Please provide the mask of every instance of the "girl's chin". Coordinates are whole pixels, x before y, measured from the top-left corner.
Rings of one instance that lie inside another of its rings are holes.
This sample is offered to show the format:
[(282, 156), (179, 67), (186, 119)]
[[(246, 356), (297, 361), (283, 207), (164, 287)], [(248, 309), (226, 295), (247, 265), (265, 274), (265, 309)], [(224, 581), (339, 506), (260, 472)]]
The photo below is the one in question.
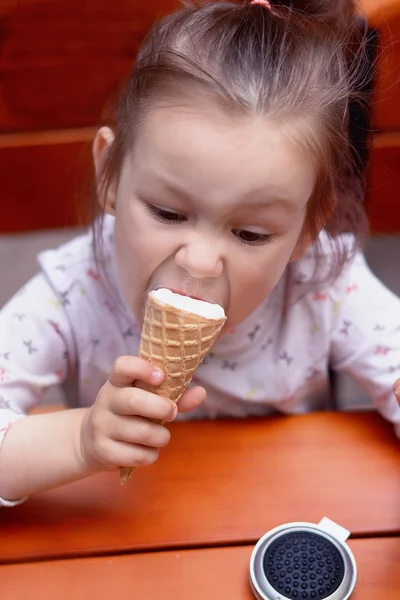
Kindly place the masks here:
[(228, 317), (219, 335), (219, 339), (222, 339), (220, 338), (224, 337), (232, 332), (234, 328), (231, 323)]

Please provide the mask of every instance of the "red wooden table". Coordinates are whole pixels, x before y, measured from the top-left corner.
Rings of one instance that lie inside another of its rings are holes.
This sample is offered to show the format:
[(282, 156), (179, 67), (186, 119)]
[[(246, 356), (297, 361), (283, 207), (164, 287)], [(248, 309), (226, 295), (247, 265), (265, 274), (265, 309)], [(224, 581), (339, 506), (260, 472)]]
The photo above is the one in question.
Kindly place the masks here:
[(0, 510), (0, 562), (9, 562), (111, 554), (134, 551), (194, 548), (233, 544), (252, 544), (270, 528), (291, 521), (317, 522), (326, 515), (351, 531), (353, 536), (400, 534), (400, 445), (390, 425), (374, 414), (315, 413), (304, 416), (175, 424), (171, 426), (172, 441), (154, 466), (137, 470), (129, 484), (121, 489), (117, 473), (105, 473), (34, 497), (20, 507)]
[[(208, 549), (161, 552), (108, 557), (43, 562), (39, 563), (0, 566), (0, 584), (1, 598), (9, 600), (89, 600), (103, 600), (133, 598), (137, 600), (254, 600), (248, 581), (248, 567), (253, 546), (239, 546)], [(351, 540), (349, 544), (354, 554), (358, 569), (358, 579), (351, 600), (398, 600), (400, 587), (400, 538), (364, 539)]]
[(270, 528), (296, 520), (317, 522), (325, 515), (351, 530), (350, 544), (358, 567), (358, 580), (352, 600), (398, 600), (400, 585), (400, 445), (390, 426), (375, 414), (317, 413), (303, 416), (250, 420), (182, 423), (171, 426), (172, 442), (154, 466), (137, 470), (128, 486), (120, 488), (117, 474), (104, 474), (33, 497), (24, 506), (0, 510), (0, 597), (9, 600), (75, 600), (120, 598), (184, 600), (249, 600), (253, 598), (248, 581), (249, 559), (255, 543)]

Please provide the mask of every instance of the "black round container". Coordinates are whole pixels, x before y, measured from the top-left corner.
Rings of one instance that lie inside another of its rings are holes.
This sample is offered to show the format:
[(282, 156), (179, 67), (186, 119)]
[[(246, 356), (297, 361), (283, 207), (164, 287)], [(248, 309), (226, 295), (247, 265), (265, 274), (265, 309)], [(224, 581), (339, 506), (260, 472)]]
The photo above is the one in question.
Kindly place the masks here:
[(318, 525), (309, 523), (290, 523), (271, 530), (260, 539), (252, 554), (250, 565), (250, 583), (255, 596), (259, 600), (348, 600), (355, 586), (357, 571), (353, 555), (345, 542), (350, 532), (325, 517)]

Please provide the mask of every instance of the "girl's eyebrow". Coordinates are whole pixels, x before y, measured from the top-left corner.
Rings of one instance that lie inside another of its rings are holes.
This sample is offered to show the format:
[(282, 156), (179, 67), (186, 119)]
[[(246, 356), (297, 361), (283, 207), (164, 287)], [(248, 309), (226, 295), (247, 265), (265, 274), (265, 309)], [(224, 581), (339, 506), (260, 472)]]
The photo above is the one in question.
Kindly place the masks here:
[(245, 200), (245, 204), (241, 204), (240, 207), (244, 209), (252, 210), (270, 208), (278, 208), (287, 211), (293, 211), (298, 209), (298, 205), (288, 198), (284, 196), (275, 196), (270, 198), (263, 198), (259, 200), (249, 199)]
[[(277, 215), (286, 216), (293, 214), (303, 209), (308, 200), (307, 198), (294, 198), (280, 190), (268, 189), (268, 194), (265, 187), (260, 187), (257, 189), (251, 190), (235, 201), (232, 200), (230, 205), (226, 212), (231, 218), (238, 215), (242, 218), (252, 213), (258, 213), (262, 211), (270, 211)], [(146, 202), (156, 202), (157, 198), (161, 200), (165, 196), (166, 201), (176, 200), (184, 205), (195, 206), (201, 204), (203, 200), (202, 196), (190, 193), (181, 186), (173, 181), (166, 175), (151, 173), (146, 173), (145, 178), (138, 185), (137, 193)]]
[(160, 182), (163, 188), (167, 190), (167, 192), (181, 200), (186, 201), (192, 201), (194, 197), (183, 189), (179, 187), (174, 184), (164, 181), (166, 182)]
[(140, 195), (145, 197), (148, 196), (152, 196), (154, 192), (158, 195), (167, 192), (168, 194), (184, 201), (192, 201), (193, 199), (190, 194), (183, 189), (168, 181), (158, 177), (150, 176), (148, 180), (143, 182), (143, 190), (142, 185), (138, 185), (140, 191)]
[[(260, 190), (258, 191), (250, 192), (238, 201), (232, 204), (232, 211), (238, 208), (242, 210), (247, 209), (252, 210), (256, 209), (277, 207), (285, 210), (292, 211), (298, 208), (294, 202), (286, 196), (280, 194), (276, 194), (270, 198), (265, 198), (265, 191)], [(168, 181), (160, 179), (152, 179), (160, 186), (160, 190), (166, 191), (173, 196), (185, 202), (199, 201), (199, 198), (197, 198), (178, 186)], [(255, 195), (259, 195), (259, 199), (254, 199)]]

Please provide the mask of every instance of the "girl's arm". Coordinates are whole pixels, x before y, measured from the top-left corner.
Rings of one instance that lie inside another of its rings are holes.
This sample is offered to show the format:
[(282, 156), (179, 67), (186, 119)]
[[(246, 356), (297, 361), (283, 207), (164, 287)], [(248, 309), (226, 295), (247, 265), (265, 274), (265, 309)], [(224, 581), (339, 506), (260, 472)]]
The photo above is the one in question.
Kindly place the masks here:
[[(90, 408), (43, 415), (32, 416), (14, 423), (6, 437), (0, 455), (0, 494), (8, 498), (23, 497), (32, 493), (58, 486), (102, 470), (117, 470), (120, 465), (132, 467), (152, 464), (158, 457), (158, 449), (168, 444), (170, 437), (169, 430), (160, 424), (174, 419), (177, 413), (177, 407), (172, 401), (156, 394), (131, 386), (134, 381), (139, 380), (149, 385), (160, 385), (165, 375), (148, 361), (132, 356), (123, 356), (116, 360), (107, 381), (100, 390), (94, 403)], [(195, 408), (205, 399), (205, 389), (195, 387), (186, 391), (182, 398), (182, 408), (188, 410)]]
[(348, 373), (367, 393), (374, 401), (377, 410), (388, 420), (394, 424), (396, 433), (400, 438), (400, 407), (394, 391), (394, 383), (400, 376), (400, 299), (383, 285), (375, 276), (368, 267), (363, 256), (358, 255), (350, 267), (340, 295), (340, 306), (333, 333), (332, 352), (333, 366), (335, 370)]
[(33, 493), (59, 486), (87, 476), (98, 470), (90, 467), (83, 461), (80, 445), (82, 423), (86, 413), (90, 409), (74, 409), (50, 413), (33, 415), (15, 422), (10, 428), (4, 438), (0, 453), (0, 496), (3, 500), (2, 505), (14, 505), (16, 500), (21, 499)]
[[(47, 457), (56, 455), (60, 460), (60, 472), (65, 467), (64, 477), (69, 477), (72, 470), (75, 474), (79, 466), (73, 464), (76, 458), (75, 451), (72, 447), (62, 459), (57, 453), (60, 439), (72, 439), (71, 433), (82, 414), (80, 410), (73, 415), (46, 415), (25, 419), (26, 415), (41, 402), (45, 390), (66, 380), (75, 367), (76, 358), (74, 341), (62, 303), (42, 273), (35, 277), (0, 310), (0, 498), (14, 498), (19, 497), (20, 484), (16, 485), (16, 490), (10, 490), (10, 479), (20, 471), (14, 471), (14, 464), (20, 463), (28, 466), (21, 470), (21, 479), (25, 478), (24, 471), (35, 465), (39, 452), (47, 450)], [(0, 505), (5, 503), (0, 500)]]
[[(57, 298), (44, 276), (39, 275), (30, 282), (23, 292), (10, 301), (0, 313), (0, 506), (13, 506), (33, 493), (57, 487), (102, 470), (118, 470), (119, 466), (138, 466), (152, 464), (158, 457), (158, 450), (169, 442), (170, 434), (167, 428), (159, 424), (173, 420), (177, 410), (173, 402), (155, 394), (133, 387), (133, 382), (139, 380), (150, 385), (159, 385), (165, 376), (149, 362), (134, 356), (119, 357), (115, 362), (108, 379), (98, 393), (91, 407), (38, 415), (27, 416), (31, 409), (40, 402), (44, 389), (63, 381), (77, 370), (74, 341), (62, 303)], [(190, 388), (182, 398), (182, 408), (188, 410), (195, 408), (206, 398), (203, 388)]]

